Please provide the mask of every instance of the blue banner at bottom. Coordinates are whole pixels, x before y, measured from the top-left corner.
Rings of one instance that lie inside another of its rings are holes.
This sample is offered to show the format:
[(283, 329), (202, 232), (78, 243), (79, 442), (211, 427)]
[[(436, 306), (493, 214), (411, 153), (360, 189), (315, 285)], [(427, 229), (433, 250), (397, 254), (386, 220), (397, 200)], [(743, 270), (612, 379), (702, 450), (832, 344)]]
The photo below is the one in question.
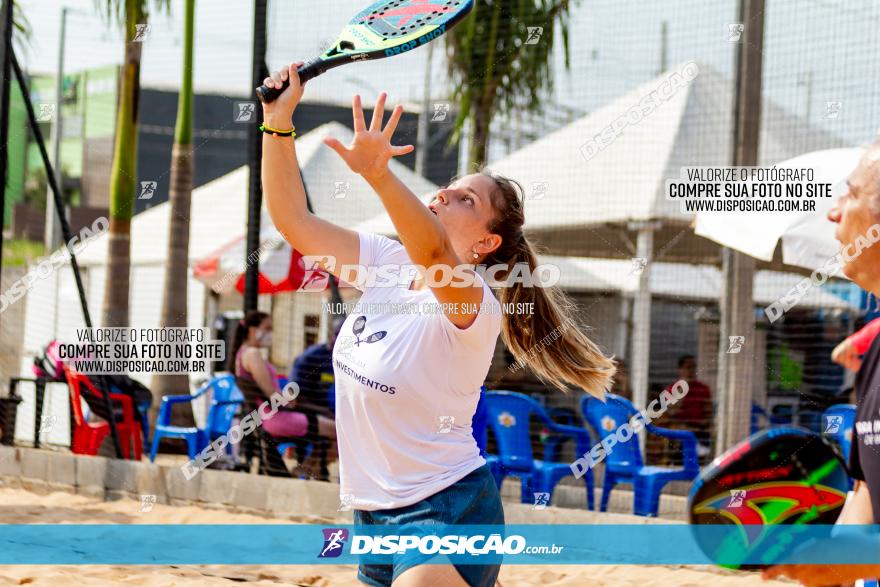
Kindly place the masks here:
[(736, 569), (783, 563), (838, 564), (880, 564), (880, 525), (852, 526), (792, 525), (765, 526), (658, 524), (622, 525), (558, 525), (354, 527), (349, 526), (276, 524), (270, 525), (0, 525), (0, 564), (124, 564), (128, 565), (177, 564), (391, 564), (403, 557), (415, 557), (437, 563), (472, 564), (701, 564), (718, 564)]

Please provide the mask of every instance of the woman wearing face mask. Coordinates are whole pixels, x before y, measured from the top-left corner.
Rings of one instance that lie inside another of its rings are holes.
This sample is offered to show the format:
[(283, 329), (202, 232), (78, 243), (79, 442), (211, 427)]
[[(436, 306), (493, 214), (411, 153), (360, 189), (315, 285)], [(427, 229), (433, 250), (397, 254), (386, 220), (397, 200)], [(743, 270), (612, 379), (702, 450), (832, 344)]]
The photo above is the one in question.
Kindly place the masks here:
[[(280, 392), (276, 369), (263, 357), (259, 349), (271, 347), (272, 337), (272, 319), (268, 314), (251, 309), (238, 324), (229, 357), (228, 370), (234, 374), (239, 385), (246, 397), (252, 394), (261, 393), (256, 397), (249, 397), (249, 402), (257, 406), (269, 401), (272, 394)], [(297, 406), (295, 401), (286, 404), (283, 409), (279, 410), (270, 418), (262, 419), (262, 428), (273, 437), (322, 437), (335, 440), (336, 436), (335, 424), (333, 420), (316, 414), (293, 411)]]

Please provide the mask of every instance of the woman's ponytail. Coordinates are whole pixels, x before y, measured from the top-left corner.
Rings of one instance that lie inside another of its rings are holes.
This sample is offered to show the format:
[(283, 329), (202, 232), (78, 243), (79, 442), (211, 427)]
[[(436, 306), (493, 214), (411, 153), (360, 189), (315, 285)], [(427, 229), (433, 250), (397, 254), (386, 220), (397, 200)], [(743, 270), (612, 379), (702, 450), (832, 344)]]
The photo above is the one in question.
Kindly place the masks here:
[(602, 398), (611, 385), (615, 369), (613, 361), (602, 353), (598, 346), (583, 333), (574, 319), (577, 307), (561, 290), (555, 287), (544, 287), (536, 283), (534, 278), (538, 264), (536, 252), (522, 231), (525, 219), (522, 201), (519, 195), (523, 191), (519, 183), (485, 170), (479, 172), (495, 181), (499, 193), (493, 199), (493, 206), (498, 214), (488, 229), (502, 237), (502, 244), (483, 262), (490, 266), (500, 264), (508, 266), (507, 277), (517, 266), (530, 269), (527, 274), (533, 276), (531, 283), (522, 283), (523, 279), (511, 280), (500, 290), (502, 307), (525, 307), (506, 304), (532, 304), (533, 313), (524, 315), (503, 314), (502, 338), (520, 366), (527, 366), (543, 380), (563, 390), (569, 385), (577, 387), (594, 396)]
[[(533, 283), (523, 284), (520, 279), (501, 290), (501, 302), (504, 307), (533, 307), (533, 313), (520, 316), (505, 314), (502, 326), (503, 340), (516, 359), (520, 367), (527, 366), (543, 380), (565, 391), (567, 384), (573, 385), (596, 397), (604, 397), (604, 393), (610, 388), (615, 368), (612, 360), (604, 356), (599, 347), (584, 334), (575, 320), (577, 309), (574, 303), (557, 287), (542, 287)], [(511, 267), (520, 263), (529, 266), (528, 275), (534, 275), (538, 263), (537, 256), (531, 244), (523, 236), (517, 249), (517, 254), (510, 262)]]

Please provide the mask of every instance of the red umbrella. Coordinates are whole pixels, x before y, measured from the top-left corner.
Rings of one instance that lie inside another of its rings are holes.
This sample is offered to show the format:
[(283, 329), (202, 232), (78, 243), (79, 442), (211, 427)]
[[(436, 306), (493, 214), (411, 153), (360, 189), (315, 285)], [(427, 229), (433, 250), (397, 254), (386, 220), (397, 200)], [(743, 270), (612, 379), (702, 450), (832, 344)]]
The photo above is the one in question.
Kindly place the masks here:
[[(305, 258), (285, 241), (270, 240), (264, 243), (261, 247), (258, 281), (260, 294), (273, 294), (289, 291), (323, 292), (329, 287), (329, 274), (321, 270), (306, 266)], [(228, 293), (234, 288), (241, 294), (244, 290), (246, 263), (246, 242), (243, 236), (220, 248), (221, 249), (194, 264), (193, 269), (194, 276), (218, 293)]]

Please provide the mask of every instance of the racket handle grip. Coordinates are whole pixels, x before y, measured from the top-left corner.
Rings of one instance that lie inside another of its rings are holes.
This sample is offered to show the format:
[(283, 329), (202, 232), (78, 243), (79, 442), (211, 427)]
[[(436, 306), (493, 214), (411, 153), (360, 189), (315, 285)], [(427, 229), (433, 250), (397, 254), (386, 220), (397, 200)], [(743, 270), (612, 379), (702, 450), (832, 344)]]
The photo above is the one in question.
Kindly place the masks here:
[[(325, 70), (322, 66), (322, 60), (315, 60), (302, 66), (297, 70), (301, 84), (303, 84), (324, 72)], [(262, 84), (256, 91), (258, 98), (264, 103), (270, 103), (276, 100), (289, 86), (289, 80), (285, 80), (280, 88), (270, 88)]]

